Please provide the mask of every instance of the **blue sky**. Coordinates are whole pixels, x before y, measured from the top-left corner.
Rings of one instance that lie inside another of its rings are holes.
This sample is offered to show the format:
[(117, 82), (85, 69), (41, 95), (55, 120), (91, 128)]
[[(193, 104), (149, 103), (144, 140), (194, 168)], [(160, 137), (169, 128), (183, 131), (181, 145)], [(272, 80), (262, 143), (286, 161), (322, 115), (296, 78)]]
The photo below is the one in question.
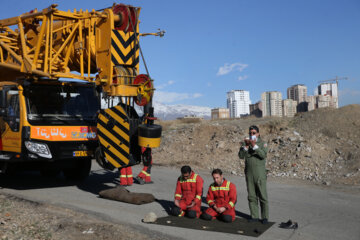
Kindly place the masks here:
[[(159, 27), (167, 32), (163, 38), (149, 36), (141, 38), (141, 45), (151, 77), (155, 79), (156, 100), (169, 104), (179, 103), (212, 107), (226, 107), (226, 92), (233, 89), (241, 89), (250, 91), (250, 97), (253, 103), (259, 100), (263, 91), (280, 91), (286, 99), (286, 88), (294, 84), (305, 84), (308, 88), (308, 94), (312, 95), (319, 81), (335, 78), (335, 76), (348, 77), (348, 80), (339, 81), (340, 106), (355, 103), (360, 104), (360, 0), (227, 0), (222, 1), (204, 0), (191, 1), (149, 0), (125, 0), (121, 3), (142, 7), (140, 32), (156, 32)], [(87, 9), (99, 9), (112, 5), (113, 1), (77, 0), (48, 1), (44, 0), (32, 1), (19, 0), (3, 2), (0, 11), (0, 17), (5, 18), (15, 16), (35, 8), (42, 9), (53, 3), (59, 4), (58, 9), (63, 10), (78, 8)]]

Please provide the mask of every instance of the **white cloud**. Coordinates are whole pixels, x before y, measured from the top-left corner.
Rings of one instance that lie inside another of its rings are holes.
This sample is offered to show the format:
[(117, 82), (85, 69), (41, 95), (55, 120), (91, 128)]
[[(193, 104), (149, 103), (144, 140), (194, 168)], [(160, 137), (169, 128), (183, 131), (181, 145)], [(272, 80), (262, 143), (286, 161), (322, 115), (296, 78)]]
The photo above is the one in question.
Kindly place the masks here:
[(172, 80), (171, 80), (167, 82), (158, 86), (155, 86), (156, 89), (163, 89), (168, 86), (172, 85), (176, 82)]
[(210, 83), (209, 81), (207, 84), (208, 87), (211, 87), (212, 85), (211, 81)]
[(192, 93), (194, 94), (188, 93), (181, 93), (171, 92), (159, 91), (155, 91), (154, 97), (154, 101), (156, 101), (162, 103), (167, 103), (165, 104), (172, 103), (178, 101), (198, 98), (203, 96), (202, 94), (198, 93)]
[(225, 63), (224, 66), (220, 67), (218, 71), (217, 76), (220, 76), (225, 75), (233, 71), (237, 71), (241, 72), (246, 68), (248, 67), (248, 64), (239, 63), (235, 63), (231, 64)]
[(248, 78), (248, 75), (243, 75), (245, 76), (240, 76), (238, 77), (238, 81), (240, 81), (244, 80)]

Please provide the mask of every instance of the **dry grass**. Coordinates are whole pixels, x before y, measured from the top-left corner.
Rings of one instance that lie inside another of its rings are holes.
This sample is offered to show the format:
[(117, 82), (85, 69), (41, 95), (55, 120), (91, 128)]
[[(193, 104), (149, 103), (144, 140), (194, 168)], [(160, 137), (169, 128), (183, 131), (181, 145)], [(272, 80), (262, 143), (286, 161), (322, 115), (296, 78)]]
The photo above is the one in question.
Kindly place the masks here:
[(177, 120), (181, 123), (187, 123), (185, 124), (194, 123), (199, 123), (203, 120), (199, 118), (184, 118), (182, 119)]
[(161, 125), (164, 132), (165, 131), (172, 129), (172, 127), (175, 127), (179, 125), (186, 124), (184, 125), (200, 123), (207, 120), (203, 120), (198, 118), (191, 118), (187, 119), (167, 120), (165, 121), (159, 120), (154, 123)]

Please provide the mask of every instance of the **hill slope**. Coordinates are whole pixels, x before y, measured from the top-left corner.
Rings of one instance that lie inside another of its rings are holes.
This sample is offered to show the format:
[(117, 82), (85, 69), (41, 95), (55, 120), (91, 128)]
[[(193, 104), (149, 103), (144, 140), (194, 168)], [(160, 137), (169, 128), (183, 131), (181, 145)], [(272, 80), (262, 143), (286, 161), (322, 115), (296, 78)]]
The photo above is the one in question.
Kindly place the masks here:
[(256, 118), (250, 117), (242, 119), (212, 121), (208, 120), (192, 123), (178, 121), (164, 121), (159, 123), (163, 125), (163, 136), (161, 147), (154, 150), (154, 162), (159, 164), (177, 166), (188, 164), (196, 168), (203, 168), (208, 169), (219, 168), (235, 174), (242, 174), (244, 169), (244, 161), (239, 159), (237, 155), (241, 141), (247, 136), (248, 127), (253, 124), (259, 125), (262, 137), (268, 144), (269, 150), (267, 160), (267, 167), (269, 171), (269, 176), (297, 178), (327, 184), (333, 183), (360, 184), (360, 105), (350, 105), (337, 109), (319, 109), (314, 111), (299, 114), (292, 119), (284, 118)]

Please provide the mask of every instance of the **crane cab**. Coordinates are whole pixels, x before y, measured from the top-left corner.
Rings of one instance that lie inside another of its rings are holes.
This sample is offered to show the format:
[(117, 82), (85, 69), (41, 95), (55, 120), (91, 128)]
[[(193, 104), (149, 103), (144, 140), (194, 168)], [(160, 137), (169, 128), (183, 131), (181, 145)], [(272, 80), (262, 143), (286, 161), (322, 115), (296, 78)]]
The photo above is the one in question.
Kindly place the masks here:
[(100, 108), (100, 98), (94, 84), (84, 83), (52, 81), (33, 81), (25, 80), (16, 82), (0, 82), (0, 89), (0, 169), (5, 169), (10, 165), (15, 168), (37, 169), (45, 173), (57, 170), (56, 172), (63, 171), (65, 176), (76, 179), (88, 176), (94, 152), (98, 144), (96, 125), (97, 115)]

